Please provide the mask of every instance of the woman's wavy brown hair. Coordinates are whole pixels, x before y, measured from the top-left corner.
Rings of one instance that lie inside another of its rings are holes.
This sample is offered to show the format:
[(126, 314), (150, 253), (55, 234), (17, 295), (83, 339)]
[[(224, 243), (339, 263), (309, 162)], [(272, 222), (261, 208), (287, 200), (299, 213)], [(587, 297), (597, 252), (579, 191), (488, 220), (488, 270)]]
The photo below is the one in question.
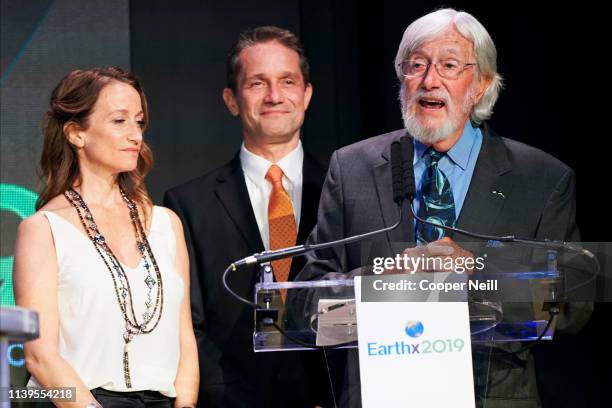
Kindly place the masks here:
[[(43, 117), (42, 126), (44, 142), (40, 163), (39, 175), (41, 180), (40, 195), (36, 204), (36, 209), (40, 209), (54, 197), (63, 193), (68, 189), (81, 182), (77, 154), (74, 146), (70, 144), (64, 131), (65, 125), (71, 122), (83, 129), (87, 129), (89, 117), (101, 91), (105, 86), (113, 81), (119, 81), (130, 85), (140, 94), (145, 130), (149, 122), (147, 103), (143, 88), (135, 75), (115, 67), (105, 67), (88, 70), (76, 70), (69, 73), (63, 78), (52, 92), (48, 110)], [(146, 213), (151, 204), (144, 182), (144, 177), (151, 169), (153, 162), (152, 151), (143, 140), (136, 167), (133, 171), (120, 173), (117, 182), (129, 197), (141, 206)]]

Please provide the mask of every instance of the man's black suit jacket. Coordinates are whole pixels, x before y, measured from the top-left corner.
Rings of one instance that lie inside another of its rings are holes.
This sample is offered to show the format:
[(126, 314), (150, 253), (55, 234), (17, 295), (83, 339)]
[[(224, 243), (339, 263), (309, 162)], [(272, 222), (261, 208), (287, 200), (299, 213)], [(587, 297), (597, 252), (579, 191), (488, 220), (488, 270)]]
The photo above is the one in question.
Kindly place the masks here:
[[(310, 373), (306, 377), (299, 353), (254, 353), (252, 341), (253, 327), (253, 311), (226, 293), (223, 288), (221, 278), (225, 269), (234, 261), (264, 250), (263, 245), (249, 197), (238, 153), (233, 160), (203, 176), (167, 191), (164, 198), (164, 205), (175, 211), (182, 220), (190, 254), (191, 300), (193, 324), (197, 340), (201, 374), (199, 406), (252, 407), (314, 406), (316, 395), (312, 381), (320, 380), (320, 375)], [(307, 153), (304, 157), (302, 203), (297, 242), (303, 243), (316, 223), (316, 212), (326, 169)], [(253, 299), (254, 287), (258, 280), (258, 268), (249, 266), (230, 274), (228, 281), (233, 290), (247, 299)], [(301, 257), (293, 260), (289, 280), (293, 279), (305, 263)], [(308, 360), (321, 362), (320, 354), (313, 352)]]

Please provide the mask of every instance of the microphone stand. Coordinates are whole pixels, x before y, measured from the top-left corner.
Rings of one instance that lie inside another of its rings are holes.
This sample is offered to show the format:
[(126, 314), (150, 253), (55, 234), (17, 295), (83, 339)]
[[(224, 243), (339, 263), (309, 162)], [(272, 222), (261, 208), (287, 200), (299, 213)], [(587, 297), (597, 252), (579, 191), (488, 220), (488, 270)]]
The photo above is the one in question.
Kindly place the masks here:
[[(234, 292), (227, 283), (227, 277), (230, 271), (236, 271), (238, 267), (257, 264), (261, 265), (261, 275), (272, 273), (270, 262), (289, 257), (302, 256), (308, 252), (320, 250), (360, 241), (379, 234), (388, 232), (398, 227), (402, 220), (402, 204), (404, 200), (408, 199), (412, 215), (416, 221), (467, 236), (488, 241), (514, 243), (530, 247), (537, 247), (556, 251), (561, 249), (575, 252), (588, 257), (594, 262), (595, 272), (592, 278), (572, 289), (575, 290), (592, 282), (599, 275), (600, 265), (596, 257), (589, 251), (561, 241), (541, 241), (530, 239), (518, 238), (514, 236), (495, 236), (475, 233), (461, 229), (433, 223), (418, 216), (414, 210), (412, 203), (416, 195), (416, 191), (412, 161), (413, 150), (410, 139), (404, 138), (400, 141), (394, 141), (391, 145), (391, 164), (393, 191), (393, 199), (398, 206), (398, 219), (396, 223), (389, 227), (325, 243), (297, 245), (292, 247), (271, 251), (266, 251), (252, 255), (230, 264), (225, 270), (222, 276), (222, 283), (225, 290), (234, 298), (255, 310), (258, 322), (273, 326), (282, 334), (297, 344), (311, 348), (329, 348), (306, 343), (293, 337), (277, 324), (278, 310), (270, 307), (271, 298), (264, 299), (267, 307), (264, 308)], [(514, 352), (507, 352), (497, 354), (515, 354), (531, 347), (543, 338), (554, 317), (559, 311), (555, 301), (548, 308), (550, 318), (543, 333), (532, 343)], [(333, 346), (339, 347), (345, 344)]]

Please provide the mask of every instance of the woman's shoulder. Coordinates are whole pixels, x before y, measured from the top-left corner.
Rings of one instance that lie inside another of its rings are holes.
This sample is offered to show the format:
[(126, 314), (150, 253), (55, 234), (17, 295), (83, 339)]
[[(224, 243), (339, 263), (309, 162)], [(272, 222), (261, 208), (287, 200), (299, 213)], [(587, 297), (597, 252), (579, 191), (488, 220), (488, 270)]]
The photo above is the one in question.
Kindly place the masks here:
[(69, 209), (69, 204), (65, 198), (63, 203), (62, 201), (62, 197), (59, 196), (52, 199), (30, 216), (22, 220), (19, 225), (17, 231), (17, 239), (26, 241), (33, 244), (37, 244), (52, 243), (52, 234), (50, 224), (45, 213), (51, 212), (60, 216), (66, 216)]
[(159, 211), (166, 214), (169, 219), (172, 226), (175, 231), (177, 231), (177, 229), (182, 231), (182, 224), (180, 219), (178, 215), (172, 210), (166, 207), (162, 206), (156, 206), (158, 205), (154, 206), (156, 211)]
[(34, 234), (38, 234), (43, 231), (49, 230), (49, 225), (44, 214), (43, 210), (40, 210), (28, 217), (22, 220), (19, 224), (17, 232), (18, 237), (27, 236), (29, 237)]
[(20, 225), (22, 225), (26, 228), (34, 228), (38, 226), (43, 226), (48, 224), (45, 213), (51, 212), (61, 216), (67, 214), (71, 208), (69, 203), (63, 195), (58, 195), (47, 202), (33, 214), (23, 220)]
[(66, 198), (62, 195), (58, 195), (50, 200), (33, 214), (21, 221), (18, 228), (20, 233), (24, 234), (29, 234), (50, 231), (49, 220), (48, 222), (46, 213), (52, 213), (66, 219), (70, 218), (74, 210)]
[(164, 224), (170, 227), (170, 228), (173, 233), (176, 240), (184, 240), (184, 232), (181, 220), (179, 216), (172, 210), (166, 207), (160, 206), (155, 206), (155, 211), (158, 212), (158, 216), (159, 218), (163, 217), (167, 219), (162, 223)]

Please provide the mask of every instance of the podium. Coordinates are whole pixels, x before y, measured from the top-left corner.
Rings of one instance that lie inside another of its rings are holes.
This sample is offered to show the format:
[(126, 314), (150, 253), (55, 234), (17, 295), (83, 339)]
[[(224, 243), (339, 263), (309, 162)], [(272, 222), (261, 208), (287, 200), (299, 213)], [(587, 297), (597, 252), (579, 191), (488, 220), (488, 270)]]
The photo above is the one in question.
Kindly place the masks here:
[(23, 342), (35, 339), (39, 337), (39, 330), (38, 313), (31, 310), (19, 307), (9, 307), (1, 306), (0, 311), (0, 408), (10, 407), (10, 403), (8, 399), (8, 392), (10, 385), (10, 369), (7, 355), (9, 342)]
[[(430, 271), (417, 273), (373, 274), (371, 266), (344, 274), (333, 273), (319, 275), (316, 280), (288, 282), (261, 282), (256, 284), (254, 302), (261, 308), (255, 311), (253, 343), (254, 352), (281, 352), (322, 349), (326, 352), (333, 349), (345, 349), (348, 355), (345, 367), (328, 366), (330, 378), (337, 374), (345, 377), (345, 381), (339, 380), (333, 393), (337, 404), (342, 394), (353, 397), (353, 402), (345, 406), (361, 406), (359, 386), (346, 381), (347, 372), (359, 367), (356, 349), (359, 345), (358, 304), (377, 302), (388, 304), (391, 315), (395, 304), (452, 302), (466, 306), (470, 314), (465, 323), (469, 328), (475, 406), (497, 406), (487, 401), (503, 381), (503, 370), (511, 371), (514, 383), (502, 389), (506, 392), (517, 385), (516, 377), (533, 374), (533, 362), (527, 349), (536, 341), (551, 341), (568, 302), (588, 300), (572, 298), (571, 294), (592, 281), (597, 273), (582, 256), (573, 252), (506, 246), (502, 248), (487, 248), (485, 253), (492, 254), (486, 268), (463, 273)], [(434, 286), (423, 286), (424, 290), (381, 290), (379, 294), (374, 287), (397, 288), (410, 286), (409, 281), (417, 288), (424, 279)], [(356, 296), (354, 276), (360, 276), (360, 298)], [(439, 289), (446, 286), (463, 288), (452, 293)], [(286, 303), (282, 302), (280, 292), (286, 292)], [(473, 253), (483, 254), (482, 247)]]

